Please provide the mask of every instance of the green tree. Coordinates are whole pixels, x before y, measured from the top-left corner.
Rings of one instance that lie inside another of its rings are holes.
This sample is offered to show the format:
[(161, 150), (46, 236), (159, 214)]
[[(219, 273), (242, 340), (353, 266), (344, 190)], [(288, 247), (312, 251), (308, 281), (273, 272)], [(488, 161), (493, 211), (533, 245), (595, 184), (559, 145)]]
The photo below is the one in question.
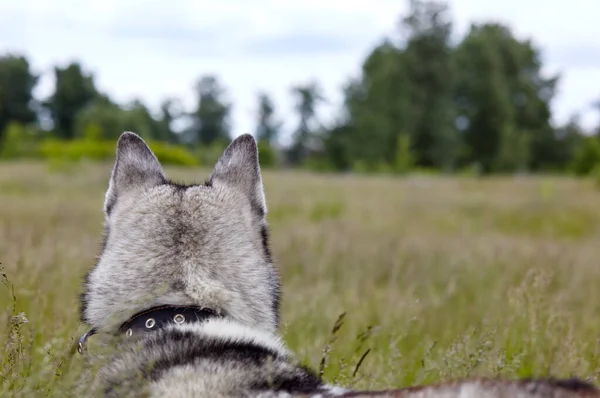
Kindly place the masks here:
[(0, 56), (0, 146), (2, 142), (3, 133), (11, 122), (14, 122), (25, 125), (36, 121), (36, 115), (34, 111), (34, 100), (32, 92), (38, 81), (38, 76), (34, 75), (26, 58), (22, 56), (12, 55)]
[(401, 18), (399, 26), (400, 40), (386, 39), (373, 50), (363, 63), (361, 76), (348, 83), (344, 90), (344, 109), (339, 123), (329, 132), (326, 141), (326, 149), (335, 159), (334, 164), (341, 166), (351, 162), (359, 162), (362, 168), (369, 170), (380, 169), (383, 163), (395, 168), (397, 151), (400, 130), (407, 135), (412, 148), (414, 160), (419, 165), (431, 167), (452, 168), (458, 155), (460, 139), (453, 125), (455, 114), (453, 99), (453, 78), (452, 49), (450, 45), (451, 24), (446, 4), (427, 1), (409, 1), (410, 12)]
[(341, 120), (325, 133), (323, 138), (324, 150), (324, 155), (333, 169), (338, 170), (343, 170), (347, 171), (351, 169), (354, 163), (357, 159), (352, 157), (352, 152), (354, 140), (356, 134), (354, 126), (347, 120)]
[(453, 103), (454, 75), (450, 42), (452, 26), (448, 5), (444, 2), (415, 0), (409, 0), (409, 14), (401, 19), (400, 27), (407, 43), (403, 55), (408, 80), (412, 83), (407, 86), (409, 90), (410, 119), (410, 127), (407, 131), (411, 136), (411, 141), (419, 164), (426, 167), (453, 168), (458, 154), (459, 139), (453, 126), (455, 115)]
[(107, 98), (98, 98), (77, 113), (74, 123), (74, 133), (77, 138), (89, 137), (89, 131), (95, 131), (94, 135), (98, 138), (105, 139), (116, 140), (120, 135), (126, 129), (124, 121), (124, 111), (116, 104), (112, 102)]
[(54, 132), (57, 137), (65, 139), (72, 139), (75, 135), (75, 121), (79, 112), (94, 101), (99, 95), (95, 87), (93, 75), (85, 73), (79, 63), (75, 62), (64, 68), (56, 67), (54, 69), (55, 85), (54, 92), (45, 102), (54, 123)]
[(407, 73), (406, 62), (403, 52), (387, 40), (376, 47), (363, 63), (361, 76), (344, 86), (344, 108), (340, 123), (331, 132), (327, 142), (329, 150), (335, 150), (337, 160), (333, 163), (339, 164), (340, 159), (345, 159), (343, 163), (360, 161), (367, 168), (376, 168), (380, 162), (390, 163), (394, 162), (397, 136), (397, 131), (411, 131), (411, 108), (409, 95), (411, 84)]
[(292, 138), (293, 142), (288, 151), (288, 160), (291, 164), (296, 165), (303, 163), (308, 157), (315, 144), (316, 133), (320, 126), (316, 116), (318, 104), (325, 100), (320, 86), (315, 81), (310, 83), (294, 86), (291, 91), (296, 101), (295, 108), (299, 119), (298, 126), (294, 132)]
[(189, 144), (193, 144), (200, 143), (206, 146), (210, 145), (215, 142), (227, 142), (230, 138), (230, 133), (229, 116), (232, 105), (225, 100), (226, 91), (215, 76), (203, 76), (196, 85), (197, 101), (197, 106), (190, 116), (192, 119), (192, 125), (189, 129), (185, 131), (185, 141)]
[(479, 164), (484, 172), (492, 172), (498, 161), (498, 154), (503, 137), (510, 137), (518, 127), (515, 122), (514, 107), (511, 103), (511, 95), (508, 81), (503, 69), (503, 61), (501, 53), (497, 47), (498, 35), (505, 36), (506, 31), (487, 26), (482, 27), (472, 26), (469, 33), (460, 44), (456, 50), (455, 57), (457, 68), (460, 72), (457, 81), (455, 98), (458, 115), (459, 127), (463, 134), (466, 147), (464, 162)]
[(529, 163), (530, 151), (529, 135), (521, 132), (516, 131), (511, 125), (505, 125), (501, 132), (499, 146), (493, 166), (493, 169), (498, 172), (505, 172), (522, 171), (527, 169)]
[[(469, 33), (463, 40), (454, 54), (459, 73), (455, 96), (458, 113), (464, 125), (463, 129), (468, 150), (464, 161), (480, 163), (485, 171), (493, 171), (498, 164), (499, 150), (514, 145), (501, 142), (505, 139), (519, 142), (521, 157), (527, 157), (527, 168), (538, 170), (556, 167), (560, 162), (560, 145), (554, 130), (550, 124), (550, 102), (554, 94), (557, 76), (545, 77), (541, 74), (541, 63), (539, 53), (530, 41), (518, 41), (508, 27), (498, 24), (472, 25)], [(514, 135), (525, 135), (528, 137), (518, 137)]]
[(136, 132), (138, 134), (142, 137), (149, 140), (159, 140), (160, 136), (159, 125), (158, 121), (153, 118), (149, 110), (141, 100), (138, 99), (134, 100), (125, 107), (121, 113), (123, 120), (123, 130)]
[(259, 108), (258, 106), (257, 125), (255, 135), (259, 142), (265, 142), (271, 145), (276, 144), (278, 139), (279, 133), (281, 129), (282, 123), (275, 118), (275, 109), (273, 101), (267, 93), (263, 92), (258, 95)]
[(456, 46), (451, 43), (452, 24), (447, 3), (423, 0), (410, 0), (408, 13), (401, 18), (399, 26), (400, 40), (386, 39), (371, 52), (363, 64), (361, 75), (346, 85), (344, 105), (338, 123), (328, 131), (324, 141), (326, 152), (336, 167), (346, 168), (348, 163), (359, 162), (362, 168), (373, 170), (380, 168), (381, 162), (394, 167), (400, 131), (408, 135), (415, 163), (421, 166), (448, 169), (476, 163), (486, 172), (532, 169), (539, 170), (564, 166), (564, 144), (550, 125), (550, 104), (558, 77), (542, 75), (539, 52), (529, 40), (516, 40), (509, 28), (496, 24), (473, 25), (467, 35)]
[(580, 124), (580, 116), (577, 114), (573, 114), (564, 126), (560, 126), (556, 131), (554, 135), (554, 150), (552, 155), (555, 160), (556, 170), (568, 170), (570, 164), (574, 159), (586, 136), (583, 129)]
[(540, 52), (530, 40), (517, 40), (511, 33), (507, 33), (498, 46), (503, 55), (504, 72), (508, 80), (517, 129), (527, 135), (530, 143), (529, 167), (533, 170), (549, 170), (562, 167), (560, 155), (562, 143), (558, 139), (555, 130), (551, 124), (551, 111), (550, 104), (556, 93), (556, 86), (559, 80), (559, 75), (545, 76), (541, 71), (543, 66)]
[(167, 99), (161, 102), (160, 113), (156, 126), (156, 133), (157, 139), (174, 144), (179, 143), (179, 135), (174, 131), (172, 126), (175, 121), (182, 117), (183, 113), (180, 105), (178, 101), (174, 99)]

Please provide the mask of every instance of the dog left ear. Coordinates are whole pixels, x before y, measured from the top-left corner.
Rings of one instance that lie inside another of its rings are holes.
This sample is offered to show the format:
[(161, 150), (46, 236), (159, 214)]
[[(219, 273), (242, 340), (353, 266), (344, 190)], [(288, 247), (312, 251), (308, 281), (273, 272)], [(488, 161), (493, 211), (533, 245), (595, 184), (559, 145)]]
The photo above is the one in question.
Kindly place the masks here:
[(167, 179), (157, 158), (141, 137), (131, 132), (124, 132), (120, 137), (117, 143), (116, 159), (110, 180), (109, 187), (106, 193), (104, 209), (107, 217), (118, 198), (118, 197), (136, 189), (159, 185), (165, 183)]
[(248, 197), (252, 206), (263, 216), (266, 214), (267, 210), (259, 162), (258, 155), (258, 150), (256, 142), (252, 135), (248, 134), (243, 134), (232, 141), (218, 160), (210, 177), (209, 182), (214, 186), (225, 185), (240, 191)]

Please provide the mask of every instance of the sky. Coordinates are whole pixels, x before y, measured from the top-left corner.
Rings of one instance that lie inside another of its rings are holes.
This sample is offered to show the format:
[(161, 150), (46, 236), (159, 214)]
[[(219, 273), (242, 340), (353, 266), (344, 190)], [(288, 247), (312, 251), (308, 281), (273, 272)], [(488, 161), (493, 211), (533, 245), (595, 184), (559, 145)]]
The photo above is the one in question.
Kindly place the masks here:
[[(233, 102), (232, 117), (233, 137), (248, 132), (253, 133), (258, 91), (264, 90), (273, 96), (281, 119), (288, 130), (296, 123), (290, 90), (293, 85), (317, 80), (329, 101), (320, 111), (321, 120), (328, 121), (334, 118), (341, 100), (341, 88), (348, 79), (358, 75), (363, 60), (381, 39), (394, 33), (400, 16), (407, 9), (407, 0), (255, 0), (244, 2), (240, 0), (207, 1), (203, 0), (0, 0), (0, 54), (9, 51), (26, 55), (37, 73), (43, 76), (36, 93), (38, 97), (48, 96), (52, 89), (52, 67), (77, 60), (94, 75), (98, 88), (122, 104), (138, 97), (154, 109), (166, 97), (179, 97), (188, 108), (194, 103), (193, 85), (201, 75), (216, 74), (226, 89), (229, 100)], [(499, 21), (511, 26), (518, 38), (531, 38), (542, 51), (546, 74), (561, 73), (557, 96), (552, 105), (555, 123), (564, 123), (573, 112), (581, 112), (583, 126), (596, 126), (600, 121), (590, 104), (600, 97), (600, 26), (597, 22), (600, 6), (599, 0), (496, 0), (453, 0), (450, 4), (457, 36), (464, 34), (472, 22)]]

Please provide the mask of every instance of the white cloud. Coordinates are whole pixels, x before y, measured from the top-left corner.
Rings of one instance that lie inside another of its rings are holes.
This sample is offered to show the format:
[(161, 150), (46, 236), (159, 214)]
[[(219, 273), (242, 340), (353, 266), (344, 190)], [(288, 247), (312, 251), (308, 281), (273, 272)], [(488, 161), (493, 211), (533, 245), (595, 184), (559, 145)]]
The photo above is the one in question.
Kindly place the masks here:
[[(0, 52), (11, 50), (27, 53), (37, 70), (49, 72), (54, 64), (62, 64), (77, 59), (95, 73), (98, 86), (122, 102), (139, 96), (155, 107), (165, 96), (177, 96), (190, 105), (193, 100), (192, 85), (201, 74), (216, 73), (227, 87), (234, 102), (234, 136), (252, 130), (256, 93), (263, 88), (273, 94), (288, 128), (295, 123), (289, 91), (292, 84), (317, 79), (334, 105), (340, 101), (340, 86), (359, 70), (361, 62), (375, 43), (393, 30), (406, 3), (389, 0), (356, 0), (352, 2), (316, 0), (257, 0), (250, 2), (235, 0), (210, 1), (202, 0), (107, 0), (88, 2), (73, 0), (23, 0), (19, 2), (0, 0)], [(594, 0), (544, 0), (483, 2), (479, 0), (455, 0), (451, 4), (457, 30), (464, 33), (470, 21), (496, 19), (510, 24), (520, 37), (530, 37), (542, 48), (548, 72), (563, 72), (558, 97), (554, 104), (556, 119), (563, 122), (571, 112), (584, 109), (600, 92), (600, 54), (600, 26), (594, 22), (600, 7)], [(48, 94), (52, 80), (44, 79), (39, 90), (40, 95)], [(582, 120), (588, 125), (596, 123), (594, 114), (588, 112)], [(333, 105), (322, 110), (326, 119), (336, 109)]]

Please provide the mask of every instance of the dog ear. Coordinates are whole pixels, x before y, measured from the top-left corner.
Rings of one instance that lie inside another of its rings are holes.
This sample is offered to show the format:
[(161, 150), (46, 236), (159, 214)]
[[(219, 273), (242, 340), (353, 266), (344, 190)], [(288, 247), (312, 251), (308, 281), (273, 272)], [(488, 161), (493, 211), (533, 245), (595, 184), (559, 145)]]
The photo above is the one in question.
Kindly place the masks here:
[(237, 189), (248, 197), (253, 208), (257, 210), (263, 217), (267, 212), (262, 180), (258, 156), (258, 150), (256, 142), (252, 135), (248, 134), (244, 134), (234, 139), (225, 150), (217, 162), (208, 182), (214, 186), (225, 185), (232, 188)]
[(167, 180), (165, 175), (158, 160), (143, 139), (131, 132), (124, 132), (120, 137), (117, 143), (116, 158), (105, 199), (104, 210), (108, 217), (119, 196), (136, 189), (154, 186), (165, 183)]

